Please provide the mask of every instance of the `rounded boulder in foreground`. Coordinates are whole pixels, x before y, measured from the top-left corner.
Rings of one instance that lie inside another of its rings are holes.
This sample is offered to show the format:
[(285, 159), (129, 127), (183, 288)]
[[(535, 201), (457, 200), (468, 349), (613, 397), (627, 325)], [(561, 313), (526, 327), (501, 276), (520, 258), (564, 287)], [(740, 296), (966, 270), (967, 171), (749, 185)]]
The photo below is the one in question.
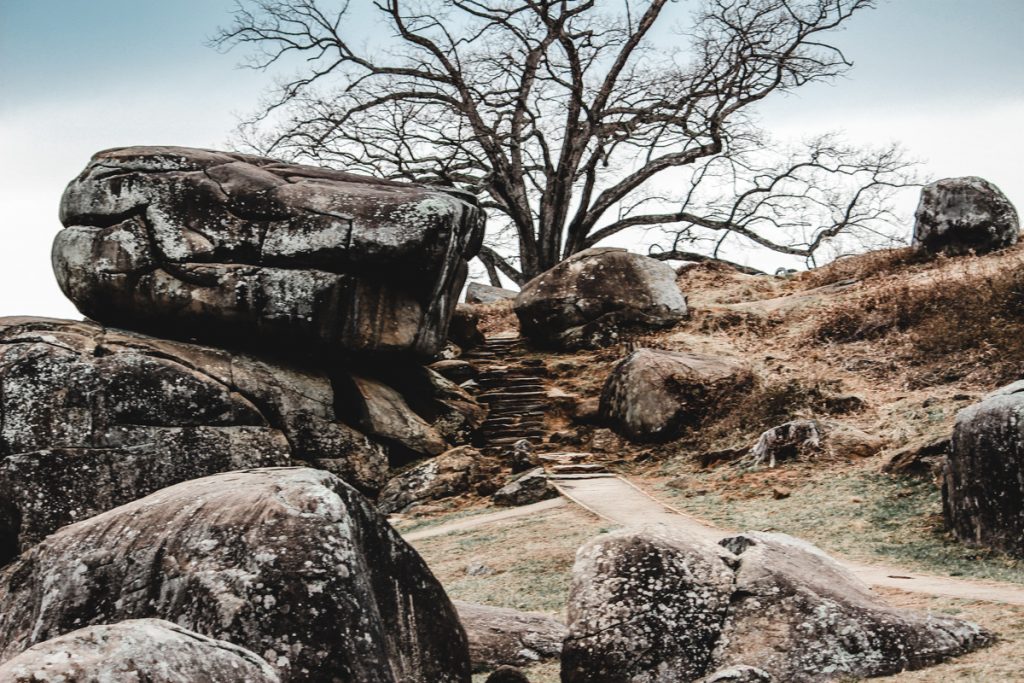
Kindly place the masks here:
[(148, 683), (281, 683), (278, 675), (263, 659), (249, 651), (226, 642), (211, 639), (157, 618), (121, 621), (112, 625), (90, 626), (36, 645), (0, 666), (0, 680), (9, 683), (112, 683), (116, 681), (144, 681)]
[(970, 176), (939, 180), (924, 187), (916, 213), (913, 242), (932, 254), (962, 255), (972, 251), (981, 254), (1012, 246), (1018, 242), (1020, 228), (1018, 214), (1015, 208), (997, 186), (982, 178)]
[(393, 530), (362, 495), (328, 472), (303, 468), (268, 468), (220, 474), (172, 486), (54, 533), (0, 573), (0, 660), (11, 657), (35, 644), (82, 627), (144, 617), (160, 617), (207, 636), (234, 643), (263, 657), (286, 683), (352, 681), (363, 683), (470, 683), (468, 644), (454, 607), (419, 555)]

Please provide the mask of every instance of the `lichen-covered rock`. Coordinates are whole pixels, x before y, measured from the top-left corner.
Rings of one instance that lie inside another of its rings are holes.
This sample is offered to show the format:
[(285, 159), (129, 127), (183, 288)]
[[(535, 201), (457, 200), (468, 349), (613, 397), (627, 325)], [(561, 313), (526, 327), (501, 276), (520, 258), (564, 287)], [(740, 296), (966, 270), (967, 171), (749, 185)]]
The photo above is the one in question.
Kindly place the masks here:
[(714, 656), (716, 668), (745, 664), (764, 670), (778, 681), (829, 681), (840, 677), (854, 679), (896, 674), (903, 671), (923, 668), (990, 644), (992, 637), (977, 625), (954, 618), (891, 608), (870, 592), (864, 584), (816, 547), (784, 534), (748, 533), (721, 541), (738, 558), (733, 595)]
[(695, 683), (773, 683), (771, 676), (762, 670), (757, 668), (744, 665), (739, 665), (735, 666), (730, 666), (719, 670), (699, 680)]
[(485, 683), (531, 683), (523, 671), (516, 667), (508, 666), (500, 666), (488, 676)]
[(723, 405), (747, 391), (753, 385), (753, 375), (746, 366), (723, 357), (643, 348), (636, 350), (617, 364), (604, 384), (600, 402), (600, 418), (618, 432), (635, 441), (658, 441), (669, 440), (698, 425), (714, 411), (722, 409)]
[(687, 316), (686, 300), (678, 288), (674, 270), (662, 262), (618, 248), (595, 248), (578, 253), (525, 284), (515, 302), (515, 312), (519, 320), (522, 334), (538, 345), (556, 348), (591, 348), (610, 345), (619, 339), (624, 326), (662, 327), (674, 324)]
[(1018, 381), (989, 394), (983, 400), (960, 411), (957, 415), (944, 474), (943, 495), (944, 511), (947, 524), (958, 538), (970, 544), (994, 548), (1019, 556), (1024, 556), (1024, 381)]
[(338, 352), (410, 352), (429, 358), (441, 348), (451, 312), (466, 276), (467, 262), (477, 253), (482, 239), (483, 215), (472, 195), (458, 191), (380, 180), (324, 168), (291, 164), (251, 155), (176, 147), (129, 147), (98, 152), (65, 192), (60, 206), (64, 227), (53, 244), (53, 265), (61, 288), (86, 316), (106, 324), (204, 342), (280, 348), (336, 356)]
[(568, 609), (569, 629), (562, 656), (563, 683), (626, 681), (633, 683), (682, 683), (692, 681), (761, 681), (812, 682), (880, 676), (925, 667), (989, 644), (992, 636), (975, 624), (956, 619), (889, 608), (844, 568), (812, 545), (782, 534), (747, 533), (723, 540), (720, 546), (677, 532), (660, 532), (650, 530), (618, 532), (595, 539), (578, 551)]
[(1017, 211), (1003, 193), (993, 183), (978, 177), (962, 177), (939, 180), (924, 187), (915, 216), (913, 242), (930, 253), (963, 254), (973, 251), (980, 254), (1014, 245), (1018, 241), (1020, 228)]
[(0, 680), (9, 683), (110, 683), (134, 681), (156, 683), (281, 683), (277, 674), (260, 656), (225, 641), (215, 640), (160, 619), (136, 619), (109, 625), (90, 626), (38, 644), (0, 665)]
[(508, 484), (495, 491), (492, 496), (492, 500), (496, 505), (505, 506), (518, 506), (527, 505), (558, 497), (558, 491), (545, 476), (543, 468), (536, 468), (526, 472)]
[(378, 509), (385, 513), (393, 513), (402, 511), (412, 505), (445, 498), (465, 493), (471, 490), (479, 475), (479, 461), (481, 454), (475, 449), (469, 446), (461, 446), (443, 453), (392, 478), (378, 496)]
[(733, 572), (724, 560), (729, 555), (724, 549), (695, 537), (667, 535), (653, 529), (614, 532), (594, 539), (577, 551), (567, 609), (569, 633), (562, 649), (562, 683), (593, 683), (616, 681), (635, 683), (687, 683), (707, 673), (733, 590)]
[(567, 629), (563, 623), (544, 614), (520, 611), (465, 602), (456, 600), (454, 603), (468, 638), (473, 671), (486, 671), (498, 666), (527, 666), (543, 661), (559, 659)]
[(226, 640), (260, 655), (288, 682), (470, 683), (468, 644), (454, 608), (426, 565), (360, 494), (330, 473), (306, 468), (273, 468), (220, 474), (168, 487), (147, 497), (61, 529), (19, 557), (0, 573), (0, 661), (12, 657), (30, 646), (81, 627), (143, 617), (162, 618), (209, 637)]
[(389, 464), (384, 448), (339, 419), (332, 380), (324, 373), (203, 346), (167, 341), (80, 322), (35, 318), (0, 318), (0, 527), (0, 563), (65, 524), (82, 519), (182, 481), (234, 469), (291, 464), (290, 460), (301, 460), (334, 472), (366, 492), (376, 492), (387, 480)]

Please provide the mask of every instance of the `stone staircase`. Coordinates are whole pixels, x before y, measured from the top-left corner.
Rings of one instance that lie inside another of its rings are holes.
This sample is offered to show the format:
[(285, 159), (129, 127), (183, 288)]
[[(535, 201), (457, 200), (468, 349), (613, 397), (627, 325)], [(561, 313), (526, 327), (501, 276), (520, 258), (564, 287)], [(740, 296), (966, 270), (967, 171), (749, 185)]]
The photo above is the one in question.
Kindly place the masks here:
[(524, 438), (537, 447), (546, 435), (544, 417), (548, 406), (547, 391), (544, 381), (546, 370), (541, 361), (532, 362), (523, 357), (524, 346), (520, 338), (493, 337), (461, 356), (478, 368), (477, 382), (480, 388), (475, 398), (489, 407), (488, 418), (478, 431), (479, 442), (475, 444), (488, 454), (498, 454)]

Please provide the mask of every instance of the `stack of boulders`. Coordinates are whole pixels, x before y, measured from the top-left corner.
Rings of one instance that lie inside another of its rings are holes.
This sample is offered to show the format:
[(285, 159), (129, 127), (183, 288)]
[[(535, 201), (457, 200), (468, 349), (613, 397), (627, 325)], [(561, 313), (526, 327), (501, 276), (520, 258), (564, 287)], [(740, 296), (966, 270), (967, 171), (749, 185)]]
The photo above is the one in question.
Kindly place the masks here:
[(463, 445), (487, 412), (459, 386), (422, 365), (441, 350), (467, 267), (482, 242), (483, 214), (473, 197), (455, 190), (396, 183), (248, 155), (169, 147), (138, 147), (99, 152), (65, 192), (52, 261), (61, 288), (88, 318), (85, 322), (32, 318), (0, 318), (0, 662), (4, 680), (112, 680), (134, 667), (144, 680), (361, 681), (469, 681), (468, 646), (454, 607), (418, 555), (389, 527), (369, 500), (385, 487), (394, 468)]

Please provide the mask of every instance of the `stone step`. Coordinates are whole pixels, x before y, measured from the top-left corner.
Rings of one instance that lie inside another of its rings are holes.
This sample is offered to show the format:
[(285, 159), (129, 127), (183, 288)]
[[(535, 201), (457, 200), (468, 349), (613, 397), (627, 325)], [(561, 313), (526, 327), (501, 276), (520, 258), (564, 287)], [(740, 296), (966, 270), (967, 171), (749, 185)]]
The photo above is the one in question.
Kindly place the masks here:
[(595, 463), (571, 463), (567, 464), (561, 464), (551, 465), (546, 468), (553, 474), (557, 475), (570, 474), (590, 474), (607, 472), (607, 468), (603, 464)]
[(555, 481), (562, 480), (570, 480), (596, 478), (614, 478), (618, 475), (608, 472), (594, 472), (590, 473), (572, 473), (550, 474), (546, 475), (547, 479)]
[(504, 437), (487, 440), (486, 445), (489, 446), (494, 446), (511, 445), (525, 438), (527, 440), (535, 444), (539, 442), (533, 437), (517, 437)]
[(551, 452), (538, 455), (539, 459), (543, 462), (555, 464), (567, 464), (584, 462), (594, 457), (592, 453), (586, 452)]

